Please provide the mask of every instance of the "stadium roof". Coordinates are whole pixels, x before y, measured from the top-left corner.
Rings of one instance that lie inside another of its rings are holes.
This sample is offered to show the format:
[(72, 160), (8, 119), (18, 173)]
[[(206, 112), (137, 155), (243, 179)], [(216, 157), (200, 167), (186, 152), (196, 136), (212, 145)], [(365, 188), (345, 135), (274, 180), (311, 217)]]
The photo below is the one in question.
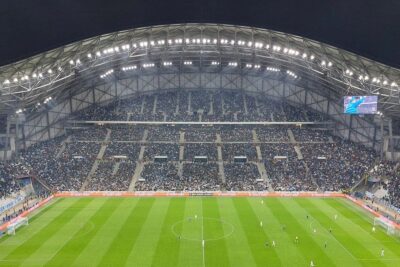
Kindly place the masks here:
[(150, 68), (164, 71), (167, 67), (169, 72), (191, 67), (189, 71), (229, 71), (234, 69), (242, 71), (251, 70), (259, 75), (271, 71), (283, 72), (295, 80), (310, 80), (318, 82), (323, 89), (332, 91), (336, 95), (367, 95), (374, 94), (379, 96), (380, 110), (386, 115), (400, 117), (400, 70), (368, 59), (341, 49), (319, 42), (298, 36), (264, 29), (220, 24), (179, 24), (145, 27), (105, 34), (77, 42), (7, 65), (0, 67), (0, 113), (13, 113), (18, 109), (29, 108), (47, 101), (48, 97), (57, 98), (67, 97), (70, 89), (85, 84), (95, 84), (114, 77), (126, 76), (129, 71), (134, 75), (145, 73)]

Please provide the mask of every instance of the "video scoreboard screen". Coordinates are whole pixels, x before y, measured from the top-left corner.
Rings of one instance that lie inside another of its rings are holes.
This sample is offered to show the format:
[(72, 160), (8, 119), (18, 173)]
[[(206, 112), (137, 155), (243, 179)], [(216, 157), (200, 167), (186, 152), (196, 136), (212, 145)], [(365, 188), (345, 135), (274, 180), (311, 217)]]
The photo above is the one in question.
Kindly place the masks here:
[(376, 114), (377, 112), (378, 96), (345, 96), (344, 99), (344, 113), (347, 114)]

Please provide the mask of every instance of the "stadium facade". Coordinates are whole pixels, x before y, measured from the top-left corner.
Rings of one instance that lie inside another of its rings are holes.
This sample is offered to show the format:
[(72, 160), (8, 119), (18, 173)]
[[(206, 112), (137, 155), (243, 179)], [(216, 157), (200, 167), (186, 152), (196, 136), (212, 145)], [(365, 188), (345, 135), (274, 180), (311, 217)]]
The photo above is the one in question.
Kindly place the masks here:
[[(3, 150), (0, 154), (0, 158), (10, 158), (12, 154), (37, 142), (53, 138), (64, 133), (66, 123), (71, 123), (71, 115), (94, 104), (101, 105), (130, 97), (156, 92), (175, 90), (223, 90), (242, 91), (261, 98), (277, 99), (295, 106), (307, 107), (317, 112), (327, 114), (329, 119), (325, 124), (334, 128), (334, 134), (373, 148), (388, 158), (397, 159), (400, 140), (394, 129), (400, 115), (400, 70), (393, 68), (334, 47), (298, 36), (264, 29), (218, 24), (174, 24), (141, 28), (101, 35), (64, 46), (0, 68), (0, 106)], [(343, 98), (347, 95), (379, 95), (379, 114), (370, 116), (351, 116), (343, 114)]]

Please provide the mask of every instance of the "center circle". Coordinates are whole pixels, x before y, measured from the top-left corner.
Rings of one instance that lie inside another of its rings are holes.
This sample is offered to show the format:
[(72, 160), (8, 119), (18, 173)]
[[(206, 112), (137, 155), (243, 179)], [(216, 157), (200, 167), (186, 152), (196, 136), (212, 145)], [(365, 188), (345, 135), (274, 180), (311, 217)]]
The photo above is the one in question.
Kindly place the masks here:
[(171, 226), (172, 233), (179, 239), (202, 242), (203, 241), (214, 241), (229, 237), (234, 231), (234, 226), (230, 223), (218, 218), (204, 217), (192, 216), (194, 217), (188, 217), (182, 220), (175, 223)]

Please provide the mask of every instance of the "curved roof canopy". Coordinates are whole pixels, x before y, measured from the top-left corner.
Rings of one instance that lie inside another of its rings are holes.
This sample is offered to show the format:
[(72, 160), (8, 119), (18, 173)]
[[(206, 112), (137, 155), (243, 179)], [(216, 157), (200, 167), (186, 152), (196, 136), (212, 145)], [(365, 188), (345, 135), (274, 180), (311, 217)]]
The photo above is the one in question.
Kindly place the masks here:
[(18, 62), (0, 67), (0, 113), (13, 113), (18, 109), (29, 108), (47, 101), (48, 97), (57, 98), (66, 97), (71, 88), (88, 84), (100, 83), (110, 79), (145, 73), (150, 70), (170, 73), (183, 70), (215, 72), (219, 71), (252, 72), (252, 75), (267, 75), (278, 74), (291, 82), (317, 82), (321, 89), (330, 91), (337, 96), (350, 95), (379, 95), (380, 110), (387, 115), (400, 117), (400, 70), (362, 57), (329, 45), (294, 35), (264, 29), (220, 24), (173, 24), (133, 29), (98, 36), (70, 44), (26, 59)]

